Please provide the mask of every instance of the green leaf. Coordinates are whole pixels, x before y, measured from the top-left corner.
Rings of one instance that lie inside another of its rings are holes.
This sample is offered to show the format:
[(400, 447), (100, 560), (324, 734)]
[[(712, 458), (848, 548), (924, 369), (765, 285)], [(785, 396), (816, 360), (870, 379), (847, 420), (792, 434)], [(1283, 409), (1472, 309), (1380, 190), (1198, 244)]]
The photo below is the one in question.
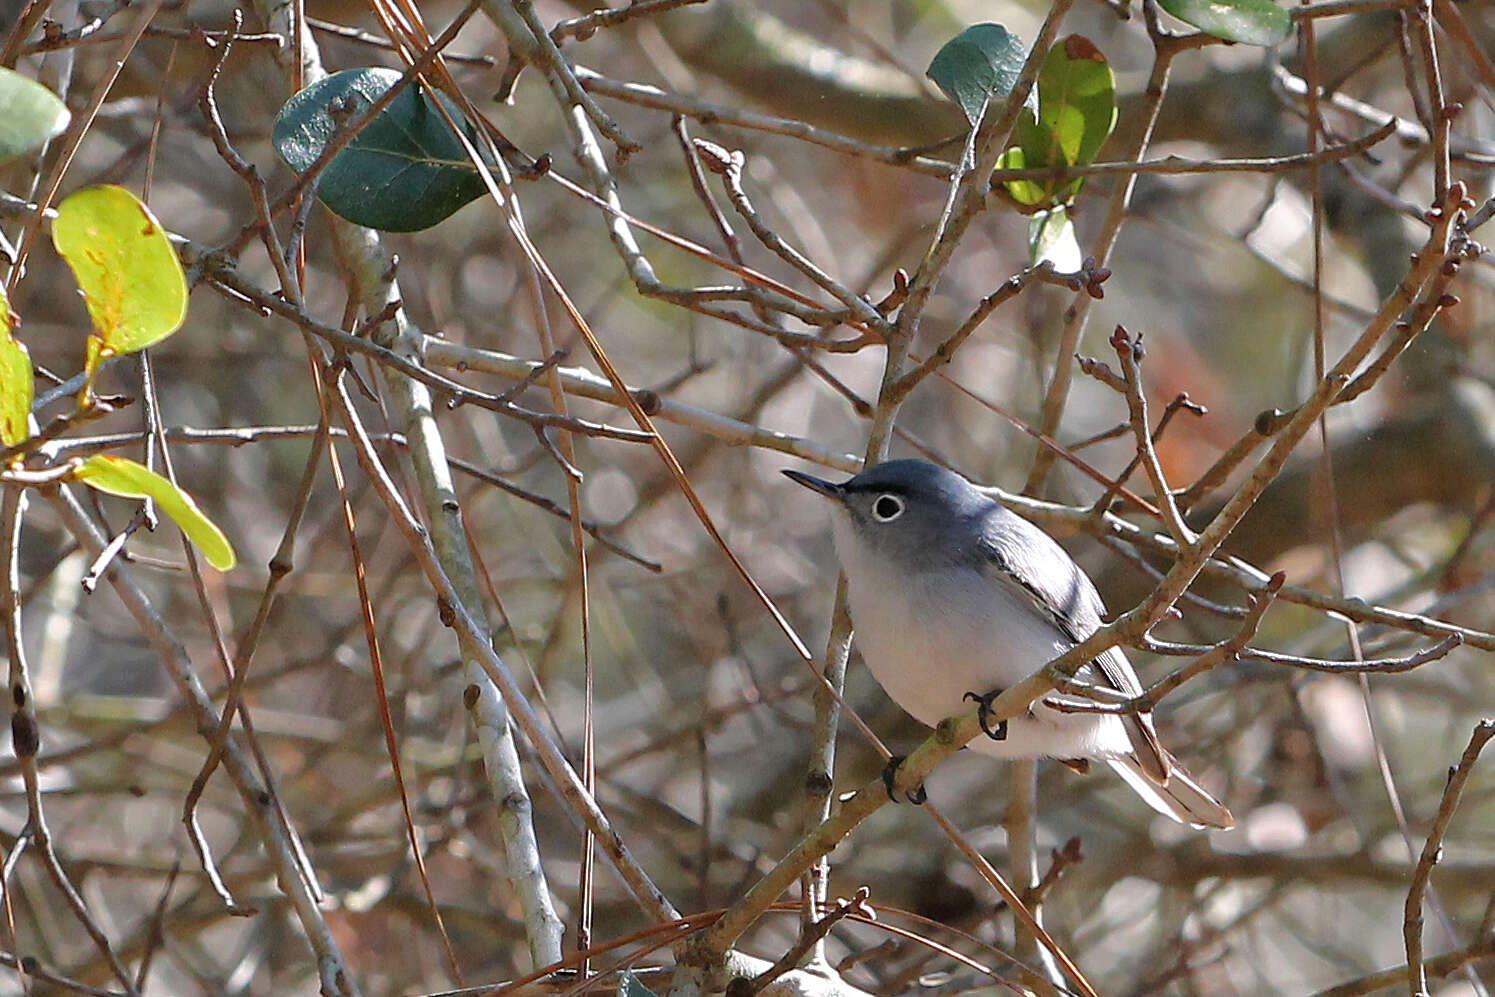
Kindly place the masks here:
[(1026, 58), (1026, 48), (1020, 40), (1000, 24), (982, 23), (968, 27), (938, 50), (925, 73), (959, 107), (973, 126), (980, 118), (990, 99), (1005, 97), (1016, 83)]
[(44, 86), (12, 70), (0, 67), (0, 117), (0, 164), (39, 147), (65, 129), (71, 117), (62, 101)]
[(94, 455), (83, 461), (73, 474), (74, 478), (100, 491), (121, 497), (153, 500), (201, 551), (212, 566), (221, 571), (228, 571), (236, 565), (235, 552), (223, 533), (198, 507), (193, 499), (167, 479), (128, 459), (105, 455)]
[(1035, 265), (1049, 261), (1057, 271), (1071, 273), (1079, 271), (1084, 263), (1072, 221), (1064, 207), (1060, 206), (1031, 216), (1029, 220), (1029, 240), (1030, 262)]
[[(1023, 109), (1012, 133), (1016, 144), (999, 159), (998, 169), (1057, 168), (1089, 165), (1115, 127), (1117, 112), (1114, 74), (1104, 55), (1087, 38), (1073, 34), (1055, 44), (1046, 55), (1037, 79), (1037, 111), (1030, 107)], [(1071, 202), (1083, 185), (1083, 178), (1072, 180), (1021, 180), (1004, 182), (1006, 192), (1021, 210), (1033, 208), (1041, 210)]]
[(1117, 119), (1114, 74), (1106, 58), (1090, 40), (1080, 35), (1071, 35), (1056, 44), (1047, 55), (1039, 76), (1039, 123), (1048, 130), (1063, 162), (1069, 165), (1089, 165), (1113, 130)]
[(182, 266), (165, 232), (150, 210), (130, 192), (118, 186), (97, 186), (74, 192), (59, 205), (52, 227), (53, 244), (71, 268), (82, 291), (102, 347), (110, 354), (119, 355), (139, 351), (169, 336), (181, 326), (187, 313), (188, 288)]
[(1230, 41), (1267, 47), (1277, 46), (1291, 34), (1292, 24), (1289, 12), (1270, 0), (1160, 0), (1160, 4), (1167, 12), (1207, 33)]
[[(1049, 198), (1049, 186), (1045, 181), (1021, 180), (1004, 181), (1004, 189), (1019, 209), (1036, 208)], [(999, 159), (996, 168), (1002, 170), (1019, 170), (1028, 168), (1024, 147), (1020, 145), (1009, 148)], [(1032, 129), (1033, 116), (1030, 109), (1025, 108), (1021, 113), (1013, 135), (1021, 140), (1025, 122)]]
[(33, 399), (33, 371), (26, 347), (11, 335), (12, 322), (4, 286), (0, 284), (0, 446), (8, 447), (21, 442), (29, 437), (28, 417)]
[[(487, 191), (481, 176), (468, 157), (461, 142), (428, 98), (413, 84), (406, 88), (343, 148), (319, 176), (317, 195), (332, 212), (355, 224), (384, 231), (414, 231), (433, 226)], [(299, 173), (309, 170), (339, 131), (339, 121), (352, 121), (395, 84), (403, 74), (378, 67), (341, 71), (293, 95), (278, 114), (271, 137), (283, 161)], [(461, 122), (470, 140), (476, 135), (448, 99), (438, 97), (454, 121)], [(336, 121), (328, 107), (339, 107)]]

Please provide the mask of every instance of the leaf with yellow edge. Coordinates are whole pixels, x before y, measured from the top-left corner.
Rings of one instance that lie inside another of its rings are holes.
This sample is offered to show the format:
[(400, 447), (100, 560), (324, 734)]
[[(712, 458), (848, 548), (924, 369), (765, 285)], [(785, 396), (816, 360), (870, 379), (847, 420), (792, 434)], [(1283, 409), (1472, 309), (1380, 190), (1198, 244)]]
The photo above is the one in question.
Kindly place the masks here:
[[(1081, 35), (1071, 35), (1057, 42), (1045, 56), (1036, 82), (1037, 102), (1022, 109), (1012, 135), (1014, 145), (1004, 152), (997, 169), (1057, 169), (1089, 165), (1112, 132), (1117, 118), (1114, 72), (1105, 57), (1093, 43)], [(1070, 204), (1085, 182), (1082, 178), (1005, 181), (1001, 189), (1025, 214)]]
[(113, 356), (135, 352), (162, 340), (181, 327), (187, 312), (188, 289), (183, 268), (163, 229), (146, 205), (121, 186), (97, 186), (74, 192), (59, 205), (52, 227), (53, 244), (72, 270), (85, 298), (87, 308), (105, 351)]
[(165, 478), (128, 459), (105, 455), (94, 455), (83, 461), (73, 473), (73, 478), (105, 493), (129, 498), (152, 499), (202, 552), (211, 565), (221, 571), (228, 571), (236, 565), (236, 555), (225, 535), (198, 507), (192, 497)]
[(12, 322), (4, 287), (0, 284), (0, 446), (8, 447), (21, 442), (29, 437), (28, 419), (33, 397), (33, 370), (26, 347), (11, 335)]

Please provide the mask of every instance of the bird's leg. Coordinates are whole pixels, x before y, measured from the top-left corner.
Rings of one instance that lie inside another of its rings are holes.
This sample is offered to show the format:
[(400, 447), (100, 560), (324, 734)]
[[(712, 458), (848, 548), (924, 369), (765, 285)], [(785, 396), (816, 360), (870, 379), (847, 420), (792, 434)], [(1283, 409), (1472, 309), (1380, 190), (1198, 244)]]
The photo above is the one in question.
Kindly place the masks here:
[(1008, 723), (1006, 719), (999, 721), (994, 730), (990, 725), (992, 703), (1004, 690), (996, 689), (984, 694), (968, 692), (963, 696), (963, 700), (975, 701), (978, 705), (978, 720), (983, 731), (989, 738), (995, 741), (1001, 741), (1007, 739)]
[[(905, 755), (893, 755), (889, 759), (882, 772), (882, 777), (890, 802), (898, 803), (895, 793), (895, 782), (897, 771), (905, 759)], [(927, 801), (927, 792), (921, 783), (906, 794), (908, 802), (915, 805), (921, 805)]]

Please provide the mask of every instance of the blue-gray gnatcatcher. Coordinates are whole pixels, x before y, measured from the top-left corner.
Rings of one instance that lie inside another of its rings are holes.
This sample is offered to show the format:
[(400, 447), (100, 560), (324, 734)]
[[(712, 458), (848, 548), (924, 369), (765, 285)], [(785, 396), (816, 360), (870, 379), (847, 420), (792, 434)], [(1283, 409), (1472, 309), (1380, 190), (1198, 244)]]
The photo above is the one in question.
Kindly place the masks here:
[[(834, 542), (845, 572), (857, 644), (874, 677), (901, 708), (929, 727), (963, 711), (966, 698), (984, 699), (983, 714), (996, 692), (1019, 682), (1102, 625), (1103, 602), (1089, 577), (1049, 535), (1011, 512), (953, 472), (917, 459), (882, 463), (838, 485), (794, 470), (784, 472), (791, 480), (835, 501)], [(971, 749), (1000, 758), (1049, 756), (1083, 769), (1085, 759), (1102, 758), (1156, 811), (1196, 827), (1229, 828), (1235, 823), (1229, 811), (1198, 784), (1159, 742), (1150, 714), (1063, 713), (1039, 702), (1028, 713), (970, 743)], [(1120, 648), (1112, 648), (1078, 671), (1079, 678), (1132, 696), (1143, 691), (1135, 673)]]

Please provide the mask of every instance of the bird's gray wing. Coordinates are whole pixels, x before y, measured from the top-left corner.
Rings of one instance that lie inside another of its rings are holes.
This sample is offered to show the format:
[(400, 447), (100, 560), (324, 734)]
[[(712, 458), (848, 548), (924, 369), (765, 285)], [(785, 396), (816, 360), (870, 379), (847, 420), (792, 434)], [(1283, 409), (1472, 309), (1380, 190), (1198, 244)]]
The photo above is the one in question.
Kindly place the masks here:
[[(1021, 597), (1020, 601), (1075, 643), (1089, 637), (1102, 623), (1103, 603), (1091, 580), (1062, 547), (1042, 530), (999, 505), (983, 513), (976, 555), (981, 559), (983, 572), (992, 576)], [(1126, 675), (1105, 676), (1119, 690), (1126, 691), (1137, 682), (1128, 667)]]
[[(1101, 627), (1104, 603), (1090, 578), (1049, 534), (997, 504), (983, 515), (977, 552), (984, 573), (994, 578), (1038, 616), (1055, 627), (1072, 642), (1079, 643)], [(1159, 778), (1166, 778), (1170, 769), (1168, 755), (1160, 745), (1149, 713), (1124, 714), (1123, 721), (1142, 767)], [(1083, 667), (1076, 675), (1092, 682), (1096, 681), (1095, 669), (1099, 671), (1100, 683), (1132, 697), (1144, 691), (1124, 653), (1114, 646)]]

